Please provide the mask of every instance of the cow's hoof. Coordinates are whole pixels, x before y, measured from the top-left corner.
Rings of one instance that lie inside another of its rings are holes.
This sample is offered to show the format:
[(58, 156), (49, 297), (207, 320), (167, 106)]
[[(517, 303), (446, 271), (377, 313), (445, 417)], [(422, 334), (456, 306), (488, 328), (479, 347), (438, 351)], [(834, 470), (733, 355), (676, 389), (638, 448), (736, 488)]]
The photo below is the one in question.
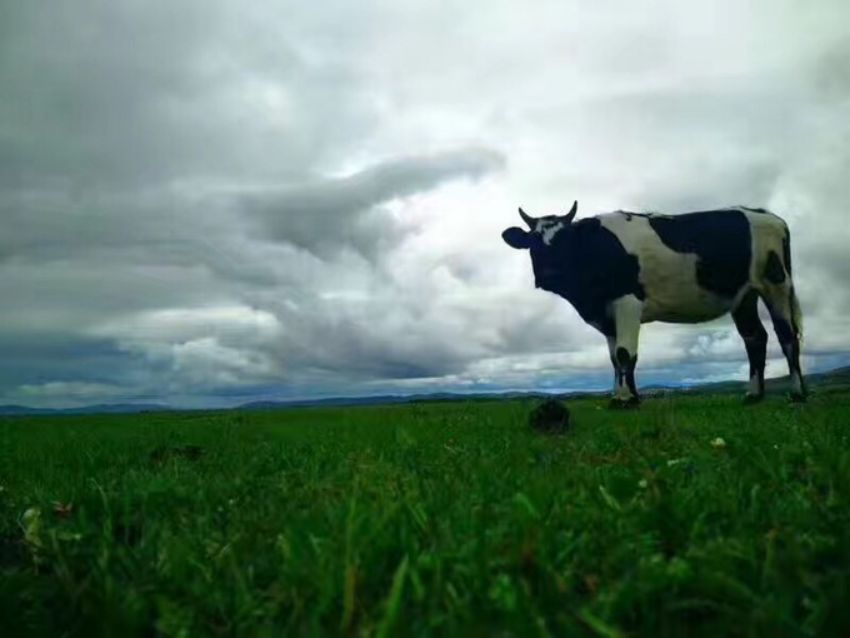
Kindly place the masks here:
[(799, 404), (806, 403), (808, 399), (807, 394), (795, 392), (792, 392), (789, 397), (791, 403)]
[(743, 405), (753, 405), (762, 402), (764, 398), (764, 394), (746, 394), (743, 400)]
[(640, 399), (633, 396), (627, 399), (612, 398), (609, 404), (609, 409), (618, 410), (636, 409), (640, 404)]

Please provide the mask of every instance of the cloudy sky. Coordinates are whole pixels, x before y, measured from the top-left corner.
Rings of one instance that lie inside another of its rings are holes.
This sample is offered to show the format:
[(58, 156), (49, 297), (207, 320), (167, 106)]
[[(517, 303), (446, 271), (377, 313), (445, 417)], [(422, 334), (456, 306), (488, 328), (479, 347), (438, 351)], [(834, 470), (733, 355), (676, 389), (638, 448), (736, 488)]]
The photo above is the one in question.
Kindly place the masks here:
[[(219, 406), (257, 399), (432, 391), (608, 387), (610, 374), (605, 341), (564, 302), (533, 287), (528, 255), (503, 245), (499, 232), (517, 222), (516, 205), (538, 214), (559, 212), (578, 199), (580, 217), (618, 208), (678, 211), (735, 204), (766, 206), (785, 217), (792, 229), (796, 277), (806, 319), (806, 366), (815, 371), (850, 361), (850, 255), (850, 6), (845, 0), (524, 2), (462, 0), (278, 2), (86, 0), (72, 3), (2, 2), (0, 10), (0, 403), (67, 407), (94, 402), (165, 401), (184, 406)], [(746, 355), (727, 318), (698, 326), (647, 325), (642, 335), (638, 382), (744, 378)], [(785, 373), (773, 339), (768, 375)]]

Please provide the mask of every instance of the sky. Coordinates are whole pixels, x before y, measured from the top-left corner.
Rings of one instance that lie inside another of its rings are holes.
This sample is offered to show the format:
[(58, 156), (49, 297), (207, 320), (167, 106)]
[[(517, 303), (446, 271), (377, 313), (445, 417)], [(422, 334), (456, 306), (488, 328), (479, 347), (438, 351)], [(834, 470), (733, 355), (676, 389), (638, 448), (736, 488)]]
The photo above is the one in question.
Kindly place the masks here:
[[(536, 215), (564, 212), (578, 199), (579, 218), (616, 209), (680, 212), (738, 204), (769, 207), (791, 226), (796, 285), (805, 316), (804, 367), (814, 372), (850, 362), (850, 256), (850, 5), (845, 0), (512, 2), (498, 0), (267, 2), (96, 0), (54, 4), (0, 1), (0, 403), (60, 407), (122, 402), (164, 402), (183, 407), (228, 406), (254, 400), (403, 393), (608, 388), (611, 379), (606, 343), (564, 300), (534, 288), (528, 254), (505, 246), (499, 233), (518, 222), (517, 205)], [(685, 383), (746, 377), (745, 350), (728, 317), (700, 325), (649, 324), (641, 334), (638, 383)], [(776, 339), (771, 336), (768, 376), (786, 373)]]

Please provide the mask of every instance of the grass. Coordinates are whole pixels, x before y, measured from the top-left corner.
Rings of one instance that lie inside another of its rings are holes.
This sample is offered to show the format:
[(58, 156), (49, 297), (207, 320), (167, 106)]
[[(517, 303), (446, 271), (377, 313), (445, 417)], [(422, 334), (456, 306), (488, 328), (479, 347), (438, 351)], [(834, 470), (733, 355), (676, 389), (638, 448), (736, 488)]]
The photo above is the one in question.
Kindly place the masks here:
[(170, 413), (121, 416), (9, 418), (0, 422), (0, 635), (90, 636), (313, 635), (768, 636), (847, 635), (850, 618), (850, 394), (817, 397), (806, 407), (792, 408), (778, 397), (745, 410), (733, 396), (651, 399), (637, 412), (609, 412), (596, 399), (570, 402), (575, 425), (567, 435), (547, 438), (527, 428), (528, 402), (474, 402), (255, 412)]

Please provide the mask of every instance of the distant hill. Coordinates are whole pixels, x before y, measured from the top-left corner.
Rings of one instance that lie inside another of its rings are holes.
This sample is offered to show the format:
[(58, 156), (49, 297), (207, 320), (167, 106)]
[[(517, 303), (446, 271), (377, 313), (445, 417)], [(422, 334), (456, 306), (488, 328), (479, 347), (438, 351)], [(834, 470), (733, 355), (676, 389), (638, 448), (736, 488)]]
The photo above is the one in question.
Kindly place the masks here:
[[(596, 391), (576, 391), (564, 393), (549, 393), (538, 391), (465, 394), (459, 393), (439, 393), (408, 395), (389, 395), (369, 397), (339, 397), (309, 400), (252, 402), (238, 406), (233, 409), (246, 410), (273, 410), (297, 407), (342, 406), (391, 404), (457, 400), (470, 401), (504, 400), (526, 398), (546, 398), (554, 395), (574, 399), (597, 397), (608, 393), (608, 389)], [(744, 393), (747, 381), (723, 381), (688, 386), (657, 384), (642, 386), (641, 390), (647, 395), (658, 394), (713, 394)], [(825, 372), (805, 375), (810, 391), (823, 392), (839, 389), (850, 389), (850, 365)], [(790, 376), (785, 376), (766, 380), (767, 391), (771, 393), (781, 393), (790, 391)]]
[(142, 404), (122, 403), (120, 404), (98, 404), (73, 408), (52, 409), (48, 408), (35, 408), (18, 405), (0, 405), (0, 415), (4, 416), (27, 415), (68, 415), (91, 414), (124, 414), (152, 412), (172, 411), (176, 408), (161, 404)]
[(9, 416), (22, 415), (52, 414), (56, 411), (49, 409), (32, 408), (20, 405), (0, 405), (0, 414)]
[[(574, 399), (598, 396), (608, 391), (580, 391), (564, 393), (549, 393), (538, 391), (465, 394), (445, 392), (409, 395), (383, 395), (360, 397), (336, 397), (282, 401), (258, 401), (242, 404), (231, 409), (256, 411), (273, 410), (298, 407), (381, 405), (442, 401), (485, 401), (527, 398), (543, 398), (555, 395)], [(150, 412), (177, 411), (182, 409), (162, 404), (144, 404), (122, 403), (118, 404), (102, 404), (62, 409), (35, 408), (19, 405), (0, 405), (0, 416), (65, 415), (98, 414), (128, 414)], [(642, 388), (644, 394), (720, 394), (744, 392), (746, 381), (723, 381), (689, 386), (649, 385)], [(850, 365), (829, 371), (806, 375), (809, 388), (818, 393), (827, 393), (839, 390), (850, 389)], [(766, 380), (767, 391), (773, 393), (787, 392), (790, 388), (790, 377), (786, 376)]]
[[(810, 374), (806, 374), (806, 382), (811, 390), (820, 392), (850, 388), (850, 366), (845, 366), (830, 371)], [(724, 381), (684, 387), (677, 390), (691, 394), (715, 394), (737, 392), (743, 392), (747, 382), (743, 381)], [(790, 375), (765, 380), (768, 393), (786, 392), (790, 390)]]
[(440, 392), (436, 393), (405, 395), (383, 395), (359, 397), (336, 397), (313, 399), (251, 402), (237, 406), (232, 409), (243, 410), (275, 410), (294, 407), (348, 406), (363, 405), (386, 405), (406, 403), (432, 402), (439, 401), (478, 400), (497, 399), (502, 400), (514, 398), (551, 396), (542, 392), (511, 392), (470, 394), (460, 393)]

